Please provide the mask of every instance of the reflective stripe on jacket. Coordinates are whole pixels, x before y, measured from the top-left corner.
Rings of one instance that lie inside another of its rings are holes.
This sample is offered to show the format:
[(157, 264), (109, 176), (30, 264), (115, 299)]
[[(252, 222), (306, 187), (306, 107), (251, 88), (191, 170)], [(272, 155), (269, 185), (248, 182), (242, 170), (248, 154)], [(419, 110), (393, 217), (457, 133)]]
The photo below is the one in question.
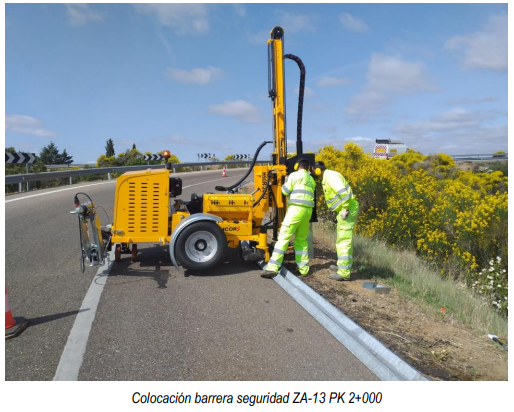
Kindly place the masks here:
[(314, 200), (315, 182), (312, 176), (305, 169), (301, 169), (290, 174), (286, 183), (282, 187), (282, 193), (287, 196), (289, 196), (288, 204), (292, 204), (302, 206), (313, 208), (314, 206)]
[(338, 172), (331, 170), (325, 170), (322, 181), (322, 185), (328, 208), (332, 211), (338, 212), (344, 209), (349, 209), (351, 199), (353, 199), (353, 194), (350, 186), (344, 177)]

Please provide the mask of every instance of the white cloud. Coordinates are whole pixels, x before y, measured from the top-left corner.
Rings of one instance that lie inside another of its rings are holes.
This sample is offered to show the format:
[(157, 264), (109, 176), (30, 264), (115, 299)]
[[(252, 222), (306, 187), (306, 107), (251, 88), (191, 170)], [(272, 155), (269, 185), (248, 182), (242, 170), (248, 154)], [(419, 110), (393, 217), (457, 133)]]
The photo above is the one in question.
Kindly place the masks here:
[(209, 113), (219, 114), (227, 116), (231, 116), (239, 119), (244, 122), (251, 123), (260, 123), (262, 120), (259, 113), (259, 110), (249, 102), (242, 100), (237, 100), (233, 101), (227, 101), (221, 104), (209, 106)]
[(383, 55), (374, 55), (371, 60), (368, 69), (368, 86), (373, 90), (380, 92), (405, 93), (406, 94), (426, 90), (433, 90), (434, 88), (430, 86), (424, 73), (424, 64), (417, 62), (409, 62), (392, 57)]
[(353, 137), (348, 138), (345, 140), (350, 141), (362, 143), (365, 142), (374, 142), (375, 140), (370, 138), (359, 136), (355, 136)]
[(395, 135), (399, 135), (407, 146), (415, 148), (425, 154), (434, 153), (461, 154), (489, 154), (498, 150), (507, 150), (508, 142), (508, 125), (487, 125), (483, 122), (495, 118), (495, 112), (478, 112), (470, 111), (460, 108), (456, 108), (440, 114), (429, 119), (410, 123), (402, 122), (393, 127), (392, 131)]
[(267, 41), (270, 37), (270, 31), (268, 30), (262, 30), (257, 33), (248, 35), (247, 37), (250, 43), (261, 46), (266, 45)]
[(168, 76), (176, 81), (183, 83), (188, 83), (204, 85), (211, 83), (216, 80), (221, 76), (223, 72), (220, 68), (210, 66), (205, 69), (199, 68), (195, 68), (189, 71), (181, 69), (169, 68), (165, 71)]
[(232, 4), (232, 7), (236, 15), (237, 15), (240, 17), (245, 17), (246, 15), (246, 7), (242, 4)]
[(173, 29), (178, 35), (197, 34), (202, 34), (208, 32), (210, 27), (209, 24), (208, 5), (202, 4), (180, 4), (161, 3), (157, 4), (135, 4), (134, 7), (139, 13), (146, 14), (155, 15), (161, 25), (169, 27)]
[(364, 117), (368, 115), (375, 115), (380, 113), (384, 106), (391, 100), (384, 94), (370, 89), (368, 89), (350, 98), (349, 102), (345, 109), (345, 112), (353, 116), (360, 117)]
[(168, 138), (169, 142), (170, 141), (177, 144), (188, 144), (188, 139), (178, 135), (173, 135)]
[(309, 111), (320, 112), (324, 112), (335, 109), (334, 108), (334, 105), (330, 104), (320, 104), (318, 103), (314, 104), (310, 103), (308, 107)]
[(350, 79), (344, 77), (326, 76), (322, 76), (315, 84), (319, 87), (331, 87), (335, 86), (344, 85), (351, 83)]
[[(315, 95), (315, 92), (311, 89), (307, 87), (304, 87), (304, 97), (311, 97)], [(295, 95), (299, 95), (299, 88), (298, 86), (293, 89)]]
[(371, 146), (374, 144), (374, 139), (360, 136), (346, 137), (338, 136), (334, 135), (327, 138), (310, 141), (307, 143), (308, 147), (308, 150), (312, 150), (317, 151), (319, 147), (332, 146), (337, 149), (342, 150), (347, 143), (352, 142), (360, 145), (364, 147)]
[(411, 123), (402, 122), (395, 126), (394, 132), (401, 135), (410, 135), (425, 136), (430, 133), (445, 132), (479, 127), (481, 122), (486, 119), (491, 117), (491, 115), (487, 113), (483, 113), (471, 112), (461, 108), (454, 108), (454, 109), (440, 114), (428, 120)]
[(447, 102), (447, 104), (452, 105), (478, 105), (480, 104), (494, 102), (499, 100), (499, 97), (490, 95), (482, 98), (468, 98), (452, 99)]
[(42, 137), (47, 137), (54, 136), (55, 133), (42, 127), (40, 121), (32, 117), (23, 115), (6, 115), (5, 118), (6, 123), (5, 126), (5, 130), (11, 132), (20, 133)]
[(310, 15), (290, 13), (283, 11), (277, 11), (276, 14), (280, 22), (280, 26), (284, 28), (285, 35), (290, 33), (305, 32), (313, 32), (317, 30), (313, 22), (314, 17)]
[(354, 17), (351, 14), (347, 13), (341, 13), (339, 17), (339, 19), (341, 23), (347, 30), (355, 32), (367, 32), (369, 29), (367, 25), (361, 20)]
[(364, 117), (381, 113), (385, 105), (389, 103), (395, 95), (404, 94), (410, 94), (421, 91), (434, 91), (435, 87), (430, 83), (425, 72), (425, 68), (423, 64), (418, 62), (409, 62), (394, 57), (376, 54), (372, 57), (368, 67), (367, 78), (367, 82), (362, 92), (350, 98), (349, 102), (345, 110), (349, 115), (360, 117)]
[(86, 4), (80, 4), (65, 4), (67, 11), (68, 19), (68, 23), (73, 26), (81, 26), (91, 21), (101, 21), (104, 17), (99, 13), (93, 10)]
[(463, 64), (466, 69), (487, 69), (500, 71), (504, 71), (508, 69), (508, 19), (507, 15), (491, 16), (482, 30), (472, 34), (453, 37), (447, 41), (444, 47), (451, 50), (456, 49), (463, 50), (464, 54)]

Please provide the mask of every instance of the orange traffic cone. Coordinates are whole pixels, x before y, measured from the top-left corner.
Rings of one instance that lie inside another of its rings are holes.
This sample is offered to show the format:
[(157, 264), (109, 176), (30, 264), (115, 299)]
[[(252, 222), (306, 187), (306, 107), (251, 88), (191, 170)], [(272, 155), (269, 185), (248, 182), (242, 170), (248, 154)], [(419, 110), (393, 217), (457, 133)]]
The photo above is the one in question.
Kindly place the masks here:
[(227, 177), (225, 165), (223, 168), (222, 177)]
[(23, 330), (27, 328), (28, 324), (28, 320), (21, 317), (13, 318), (11, 310), (9, 305), (6, 287), (5, 290), (5, 339), (9, 339), (18, 336)]

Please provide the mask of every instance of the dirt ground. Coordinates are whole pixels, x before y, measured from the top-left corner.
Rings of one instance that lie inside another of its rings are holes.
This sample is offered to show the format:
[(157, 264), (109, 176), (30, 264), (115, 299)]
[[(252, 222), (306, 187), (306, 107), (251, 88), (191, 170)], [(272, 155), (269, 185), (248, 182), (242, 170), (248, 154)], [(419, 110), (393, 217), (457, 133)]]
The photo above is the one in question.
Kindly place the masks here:
[[(395, 353), (431, 380), (454, 381), (497, 381), (508, 380), (508, 352), (486, 335), (478, 333), (442, 311), (438, 312), (430, 308), (424, 309), (414, 302), (401, 297), (392, 287), (390, 294), (379, 294), (372, 290), (363, 288), (363, 283), (370, 280), (353, 272), (351, 282), (337, 282), (327, 278), (330, 273), (329, 266), (336, 263), (336, 254), (325, 247), (315, 242), (315, 258), (310, 261), (310, 272), (308, 277), (299, 277), (307, 284)], [(293, 251), (288, 251), (283, 263), (293, 274), (295, 267)]]

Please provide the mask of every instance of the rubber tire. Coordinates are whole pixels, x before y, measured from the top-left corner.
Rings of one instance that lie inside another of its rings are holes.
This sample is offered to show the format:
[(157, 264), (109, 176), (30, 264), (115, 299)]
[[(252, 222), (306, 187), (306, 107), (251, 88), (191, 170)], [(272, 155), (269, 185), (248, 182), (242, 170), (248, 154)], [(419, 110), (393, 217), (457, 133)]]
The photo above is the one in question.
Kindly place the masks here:
[(115, 262), (119, 262), (121, 259), (121, 246), (120, 244), (116, 244), (115, 249)]
[[(191, 224), (183, 230), (180, 234), (176, 242), (175, 249), (175, 256), (184, 268), (191, 270), (202, 271), (209, 270), (221, 262), (225, 256), (227, 249), (227, 240), (224, 232), (216, 223), (208, 221), (200, 221)], [(189, 236), (199, 231), (207, 231), (215, 237), (218, 244), (217, 252), (208, 262), (196, 262), (190, 259), (185, 251), (185, 245)]]

